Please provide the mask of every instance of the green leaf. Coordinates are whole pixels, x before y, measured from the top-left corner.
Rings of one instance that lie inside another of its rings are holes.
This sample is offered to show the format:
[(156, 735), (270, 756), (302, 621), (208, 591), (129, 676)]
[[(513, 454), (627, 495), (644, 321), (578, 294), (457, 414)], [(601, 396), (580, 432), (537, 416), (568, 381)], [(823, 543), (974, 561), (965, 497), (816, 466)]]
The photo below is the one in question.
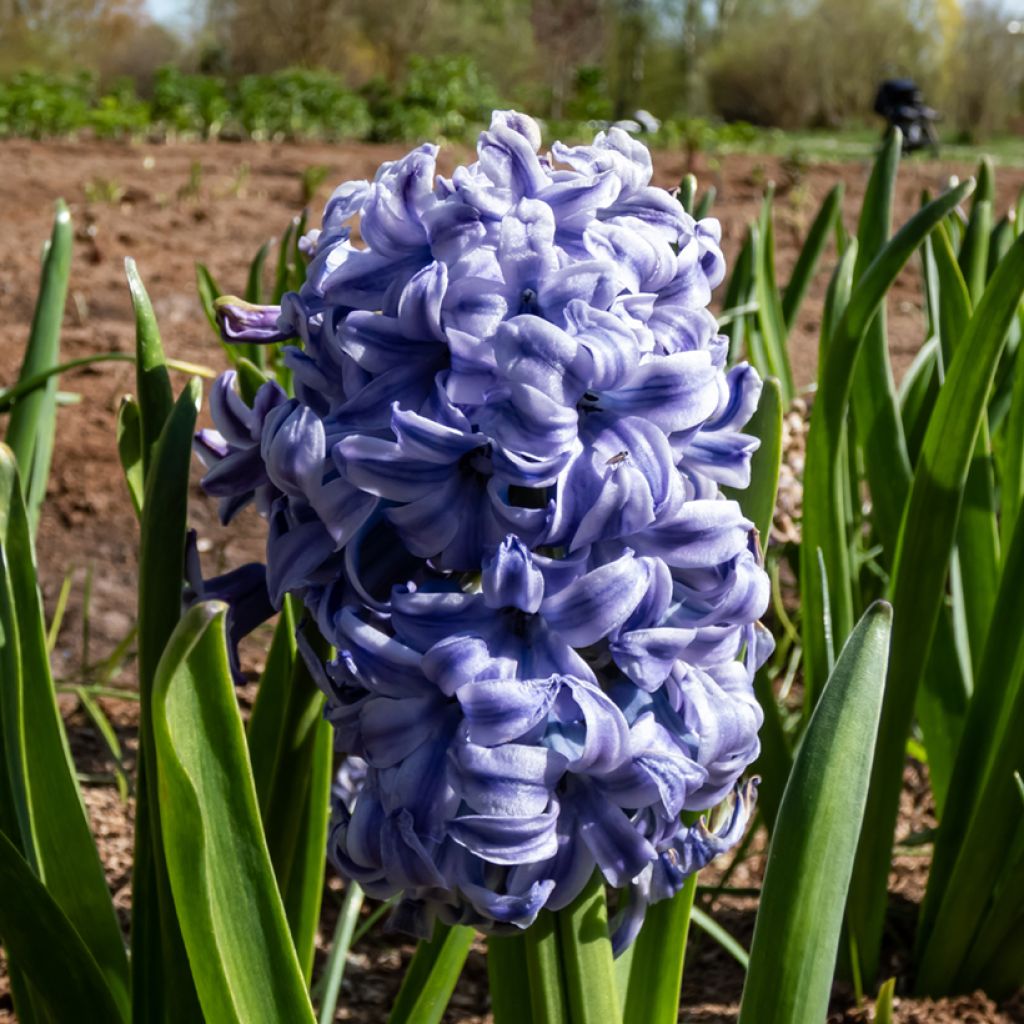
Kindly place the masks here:
[(723, 493), (740, 503), (744, 513), (757, 527), (762, 549), (766, 552), (775, 507), (782, 454), (782, 433), (783, 411), (781, 388), (777, 379), (767, 378), (764, 383), (757, 409), (743, 431), (759, 439), (760, 445), (751, 460), (751, 477), (749, 486), (741, 490), (723, 487)]
[[(44, 252), (39, 292), (19, 377), (21, 383), (59, 362), (60, 336), (70, 272), (73, 232), (70, 214), (63, 200), (58, 200), (52, 234)], [(12, 410), (8, 423), (5, 440), (14, 453), (23, 483), (26, 506), (33, 534), (45, 494), (56, 428), (57, 382), (53, 378), (41, 390), (33, 390), (18, 401)]]
[(429, 942), (421, 941), (404, 975), (402, 984), (388, 1019), (388, 1024), (439, 1024), (443, 1016), (460, 975), (474, 937), (474, 929), (463, 926), (450, 926), (436, 922), (433, 937)]
[[(1000, 474), (1000, 515), (1003, 548), (1008, 546), (1010, 535), (1024, 501), (1024, 362), (1021, 358), (1022, 350), (1018, 347), (1017, 361), (1013, 378), (1010, 406), (1003, 430), (1002, 443), (998, 463)], [(1018, 319), (1024, 331), (1024, 311), (1018, 313)]]
[(572, 1024), (616, 1024), (621, 1020), (608, 922), (604, 880), (596, 870), (590, 881), (573, 903), (556, 914), (569, 1017)]
[[(263, 289), (262, 280), (265, 261), (273, 240), (268, 240), (259, 248), (250, 265), (244, 299), (251, 304), (258, 305), (263, 302)], [(251, 343), (238, 346), (239, 350), (256, 366), (261, 370), (265, 369), (267, 357), (267, 346), (255, 343)]]
[(774, 230), (771, 205), (774, 193), (769, 189), (764, 199), (759, 224), (752, 229), (754, 252), (754, 290), (758, 307), (758, 317), (769, 373), (780, 381), (784, 403), (788, 406), (795, 394), (787, 344), (788, 332), (775, 276)]
[[(332, 770), (330, 727), (322, 718), (323, 695), (310, 675), (304, 659), (296, 657), (294, 641), (294, 608), (286, 602), (261, 682), (249, 729), (252, 762), (258, 801), (274, 869), (305, 977), (310, 975), (322, 893)], [(311, 627), (308, 642), (326, 654), (326, 645)]]
[(286, 718), (292, 673), (296, 659), (297, 648), (295, 637), (295, 599), (287, 597), (281, 610), (247, 725), (247, 742), (261, 816), (266, 815), (273, 793), (282, 746), (282, 724)]
[[(968, 712), (954, 770), (957, 785), (950, 790), (935, 842), (933, 860), (919, 922), (919, 950), (923, 951), (922, 982), (944, 981), (934, 973), (945, 954), (936, 946), (948, 941), (955, 950), (962, 939), (948, 930), (963, 927), (976, 908), (964, 906), (963, 897), (971, 895), (983, 910), (995, 879), (991, 873), (967, 878), (967, 893), (957, 894), (950, 892), (952, 877), (965, 848), (990, 835), (988, 825), (982, 822), (976, 835), (970, 833), (986, 778), (992, 778), (993, 766), (1007, 735), (1024, 680), (1024, 633), (1018, 627), (1024, 616), (1024, 589), (1019, 585), (1024, 571), (1024, 516), (1019, 517), (1013, 534), (999, 586), (990, 636)], [(1010, 823), (1019, 819), (1019, 799), (1017, 808), (1007, 801), (1000, 812)], [(941, 912), (949, 924), (936, 923)]]
[[(728, 281), (722, 307), (727, 310), (737, 309), (749, 305), (754, 292), (753, 273), (753, 241), (749, 230), (734, 264)], [(739, 316), (722, 325), (723, 332), (730, 338), (729, 357), (730, 365), (738, 360), (743, 349), (747, 333), (747, 317)], [(750, 357), (756, 368), (763, 367), (763, 363), (758, 363), (751, 352)]]
[(141, 521), (144, 490), (144, 483), (142, 459), (142, 445), (141, 418), (138, 404), (132, 396), (125, 395), (122, 399), (118, 410), (116, 426), (116, 441), (119, 457), (132, 504), (137, 518)]
[(174, 403), (165, 356), (153, 308), (134, 261), (128, 257), (125, 264), (136, 323), (136, 377), (141, 426), (143, 466), (147, 476), (157, 443)]
[(927, 432), (903, 520), (891, 586), (893, 604), (898, 610), (893, 639), (892, 677), (896, 682), (886, 694), (867, 812), (875, 827), (862, 837), (851, 891), (850, 920), (867, 978), (873, 973), (882, 933), (890, 852), (902, 779), (903, 751), (912, 716), (922, 670), (921, 652), (930, 645), (945, 595), (945, 580), (969, 466), (986, 408), (986, 401), (1010, 323), (1024, 288), (1024, 241), (1018, 239), (993, 276), (961, 340), (941, 390)]
[(713, 186), (708, 186), (697, 203), (693, 211), (693, 215), (695, 220), (699, 221), (708, 216), (712, 208), (717, 197), (717, 189)]
[(850, 636), (811, 717), (786, 790), (770, 848), (739, 1017), (740, 1024), (806, 1024), (826, 1017), (842, 922), (843, 907), (863, 817), (884, 685), (892, 609), (878, 602), (870, 608)]
[(783, 723), (782, 713), (775, 695), (770, 667), (766, 664), (755, 674), (754, 691), (764, 715), (764, 719), (760, 734), (761, 751), (752, 771), (762, 777), (758, 793), (758, 809), (770, 834), (774, 831), (785, 785), (792, 768), (792, 753)]
[[(883, 564), (888, 567), (894, 554), (903, 507), (910, 485), (910, 463), (889, 356), (885, 305), (882, 301), (865, 325), (853, 369), (851, 400), (856, 441), (863, 452), (863, 461), (872, 500), (872, 523), (883, 546)], [(901, 148), (901, 134), (895, 129), (889, 134), (872, 172), (862, 208), (858, 231), (858, 253), (854, 273), (855, 288), (850, 302), (855, 302), (859, 284), (881, 252), (886, 249), (891, 226), (893, 198)], [(841, 643), (852, 626), (852, 616), (840, 606), (837, 618), (837, 641)], [(925, 230), (914, 247), (928, 235)], [(931, 203), (925, 210), (936, 208)]]
[(694, 202), (698, 185), (696, 177), (692, 174), (686, 174), (683, 178), (680, 184), (677, 198), (686, 212), (692, 214)]
[(251, 406), (260, 387), (271, 379), (267, 374), (246, 357), (239, 357), (236, 362), (237, 380), (239, 393), (247, 404)]
[(978, 187), (960, 248), (959, 263), (973, 304), (979, 302), (986, 283), (990, 236), (992, 231), (992, 210), (994, 199), (994, 179), (991, 161), (985, 157), (979, 166)]
[(942, 363), (938, 337), (932, 337), (922, 346), (904, 375), (899, 390), (899, 399), (902, 423), (911, 465), (916, 463), (927, 424), (933, 410), (939, 389)]
[(893, 977), (884, 982), (880, 988), (876, 1002), (874, 1024), (893, 1024), (893, 1001), (896, 979)]
[(8, 837), (0, 831), (0, 890), (5, 894), (0, 903), (0, 930), (9, 959), (32, 985), (32, 1005), (42, 1004), (52, 1021), (90, 1020), (100, 1024), (119, 1024), (128, 1020), (124, 1005), (116, 999), (90, 950), (61, 908)]
[(245, 293), (246, 302), (256, 305), (262, 304), (263, 300), (262, 275), (267, 255), (274, 240), (268, 240), (261, 245), (250, 264)]
[(679, 1016), (679, 1007), (684, 961), (698, 873), (694, 871), (674, 897), (653, 904), (647, 910), (644, 922), (635, 944), (622, 1019), (626, 1021), (643, 1021), (647, 1024), (675, 1024)]
[[(7, 388), (0, 389), (0, 412), (6, 411), (23, 397), (44, 387), (52, 378), (75, 369), (112, 362), (124, 362), (135, 363), (136, 357), (134, 353), (118, 352), (106, 352), (73, 359), (53, 365)], [(168, 368), (213, 380), (218, 376), (217, 372), (207, 366), (180, 360), (167, 359)], [(62, 395), (68, 399), (67, 404), (73, 404), (82, 397), (59, 391), (57, 391), (58, 405), (62, 400)]]
[(703, 931), (727, 952), (746, 970), (749, 966), (749, 954), (735, 938), (712, 917), (697, 906), (693, 906), (691, 910), (691, 917), (692, 923)]
[[(181, 615), (188, 491), (192, 442), (201, 395), (200, 381), (192, 379), (173, 406), (151, 454), (151, 463), (146, 473), (140, 548), (138, 626), (139, 734), (137, 781), (135, 855), (133, 875), (132, 986), (134, 1020), (174, 1022), (191, 1019), (200, 1011), (168, 882), (161, 826), (161, 803), (153, 757), (153, 689), (158, 663)], [(143, 429), (147, 425), (143, 406)]]
[(0, 660), (4, 684), (0, 691), (0, 719), (6, 763), (6, 785), (18, 826), (21, 851), (90, 950), (119, 1006), (128, 1010), (128, 967), (122, 938), (77, 782), (52, 680), (43, 609), (37, 581), (34, 549), (13, 451), (0, 444)]
[[(849, 499), (844, 483), (844, 433), (855, 365), (869, 327), (895, 278), (923, 239), (974, 186), (968, 181), (933, 201), (912, 217), (886, 244), (856, 282), (841, 315), (837, 319), (819, 365), (819, 385), (808, 432), (801, 559), (805, 670), (805, 678), (812, 704), (826, 673), (827, 647), (822, 630), (825, 603), (816, 566), (817, 550), (822, 550), (830, 589), (829, 599), (836, 637), (840, 642), (849, 633), (853, 619), (853, 596), (848, 544), (843, 511)], [(878, 492), (893, 488), (890, 480)], [(874, 520), (881, 531), (881, 518)]]
[(819, 265), (837, 217), (840, 215), (843, 187), (841, 183), (832, 188), (823, 202), (809, 230), (783, 295), (782, 302), (782, 316), (788, 332), (793, 329), (797, 315)]
[(289, 288), (290, 270), (289, 262), (292, 252), (293, 237), (299, 218), (294, 218), (289, 223), (279, 243), (278, 254), (275, 275), (275, 281), (271, 301), (276, 304), (280, 303), (282, 297)]
[(153, 684), (152, 718), (164, 850), (177, 913), (205, 1020), (249, 1024), (311, 1021), (315, 1020), (276, 885), (259, 817), (242, 724), (227, 656), (226, 605), (219, 602), (199, 603), (186, 614), (168, 642)]
[(196, 263), (196, 272), (197, 290), (204, 313), (217, 338), (222, 339), (216, 311), (216, 300), (222, 293), (211, 273), (203, 263)]

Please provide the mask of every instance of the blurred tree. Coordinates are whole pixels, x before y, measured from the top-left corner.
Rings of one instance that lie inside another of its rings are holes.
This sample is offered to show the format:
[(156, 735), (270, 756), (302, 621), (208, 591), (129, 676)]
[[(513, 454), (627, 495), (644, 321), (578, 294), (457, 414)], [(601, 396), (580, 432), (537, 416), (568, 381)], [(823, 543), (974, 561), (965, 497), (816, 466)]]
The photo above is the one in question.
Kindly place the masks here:
[(949, 115), (964, 140), (976, 141), (1013, 126), (1013, 121), (1024, 116), (1024, 35), (1011, 31), (1013, 20), (1004, 4), (970, 0), (962, 9), (959, 27), (949, 51), (946, 102)]
[(96, 68), (107, 51), (132, 35), (140, 25), (149, 22), (143, 13), (142, 0), (0, 0), (0, 71), (10, 71), (33, 64), (46, 65), (56, 62), (82, 67)]
[(600, 0), (532, 0), (530, 7), (530, 23), (539, 60), (539, 70), (550, 92), (550, 116), (556, 120), (564, 117), (572, 83), (580, 66), (593, 62), (601, 53), (604, 36), (604, 22), (605, 8)]
[(619, 0), (614, 6), (613, 32), (614, 82), (614, 116), (618, 119), (628, 117), (640, 106), (645, 74), (645, 65), (649, 40), (652, 31), (651, 13), (645, 0)]

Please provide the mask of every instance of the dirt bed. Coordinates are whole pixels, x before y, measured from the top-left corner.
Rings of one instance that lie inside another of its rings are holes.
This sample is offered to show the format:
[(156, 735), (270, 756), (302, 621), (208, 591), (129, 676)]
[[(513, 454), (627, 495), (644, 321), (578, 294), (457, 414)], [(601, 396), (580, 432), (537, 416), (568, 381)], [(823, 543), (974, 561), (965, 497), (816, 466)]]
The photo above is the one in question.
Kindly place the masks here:
[[(137, 145), (0, 142), (0, 369), (0, 387), (13, 382), (19, 366), (38, 283), (38, 257), (57, 196), (68, 200), (77, 232), (62, 357), (132, 350), (135, 330), (122, 267), (125, 256), (135, 257), (153, 299), (169, 355), (221, 369), (222, 355), (201, 312), (195, 289), (195, 263), (204, 261), (225, 290), (242, 291), (249, 260), (261, 243), (281, 232), (303, 203), (303, 171), (322, 166), (327, 174), (310, 207), (314, 220), (335, 182), (370, 176), (381, 161), (401, 155), (405, 147), (360, 145)], [(110, 363), (66, 376), (61, 386), (81, 399), (61, 410), (51, 483), (37, 542), (47, 612), (53, 609), (63, 580), (71, 573), (75, 586), (54, 656), (58, 677), (74, 680), (84, 664), (104, 657), (128, 634), (134, 621), (137, 533), (114, 449), (114, 418), (120, 396), (135, 389), (130, 364)], [(774, 158), (736, 155), (697, 168), (702, 186), (715, 185), (727, 256), (733, 259), (768, 181), (777, 183), (776, 226), (780, 281), (786, 281), (800, 241), (827, 190), (842, 180), (847, 227), (853, 228), (870, 167), (864, 164), (802, 166)], [(410, 948), (370, 937), (351, 956), (338, 1020), (382, 1023)], [(724, 1024), (735, 1020), (743, 973), (717, 946), (697, 934), (687, 970), (682, 1018), (695, 1024)], [(86, 797), (118, 909), (126, 918), (130, 900), (130, 809), (110, 783), (87, 786)], [(248, 513), (228, 532), (218, 526), (212, 504), (193, 486), (191, 513), (208, 575), (261, 556), (261, 525)], [(1000, 1024), (1024, 1021), (1019, 1004), (997, 1008), (980, 994), (937, 1004), (901, 997), (895, 1015), (900, 1024), (944, 1024), (955, 1021)], [(898, 376), (924, 339), (915, 268), (909, 268), (891, 295), (889, 310), (891, 353)], [(823, 290), (834, 256), (829, 252), (823, 273), (803, 308), (791, 346), (798, 384), (813, 381)], [(973, 167), (912, 162), (902, 169), (897, 196), (899, 223), (916, 210), (922, 189), (939, 190), (952, 174), (966, 176)], [(446, 1019), (452, 1022), (486, 1021), (486, 974), (481, 948), (474, 951)], [(101, 780), (111, 769), (99, 739), (71, 698), (65, 704), (78, 767)], [(896, 862), (892, 888), (909, 915), (920, 895), (927, 864), (916, 858)], [(754, 901), (731, 898), (714, 904), (715, 916), (745, 943), (750, 941)], [(134, 741), (135, 706), (130, 702), (104, 701), (130, 762)], [(902, 830), (928, 809), (923, 781), (909, 773)], [(655, 156), (656, 183), (673, 186), (686, 170), (682, 155), (664, 152)], [(1024, 185), (1024, 170), (999, 170), (997, 216)], [(850, 1001), (837, 991), (833, 1022), (870, 1021), (869, 1008), (845, 1009)], [(734, 885), (756, 884), (760, 862), (755, 858), (734, 877)], [(0, 1023), (14, 1019), (0, 963)], [(245, 654), (248, 667), (259, 668), (262, 640), (258, 636)], [(81, 627), (86, 578), (92, 578), (87, 632)], [(324, 927), (329, 936), (335, 899), (327, 898)], [(458, 150), (443, 154), (443, 170), (466, 154)], [(131, 682), (130, 660), (117, 684)]]

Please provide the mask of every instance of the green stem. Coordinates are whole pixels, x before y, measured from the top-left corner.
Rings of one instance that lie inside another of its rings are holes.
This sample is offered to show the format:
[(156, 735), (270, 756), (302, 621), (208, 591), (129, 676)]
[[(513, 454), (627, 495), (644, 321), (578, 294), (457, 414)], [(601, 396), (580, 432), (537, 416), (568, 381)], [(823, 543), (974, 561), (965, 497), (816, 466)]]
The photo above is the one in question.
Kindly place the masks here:
[(490, 936), (487, 941), (487, 961), (492, 1011), (495, 1024), (518, 1024), (531, 1019), (530, 989), (524, 938), (522, 933), (510, 936)]
[(646, 1024), (673, 1024), (677, 1020), (687, 939), (698, 874), (694, 873), (686, 881), (682, 889), (673, 898), (656, 903), (648, 908), (643, 927), (637, 939), (623, 1017), (627, 1021), (642, 1021)]
[(318, 1020), (320, 1024), (330, 1024), (334, 1019), (348, 953), (352, 944), (356, 925), (363, 901), (363, 892), (356, 882), (348, 882), (333, 937), (331, 949), (324, 973), (324, 992)]
[(566, 1002), (557, 920), (552, 912), (545, 910), (540, 912), (535, 922), (524, 934), (524, 948), (528, 974), (531, 1005), (532, 1012), (530, 1018), (532, 1024), (568, 1024), (569, 1018)]
[(572, 904), (557, 915), (565, 983), (572, 1024), (614, 1024), (622, 1020), (615, 984), (615, 970), (609, 933), (604, 883), (600, 873), (596, 872), (587, 886)]

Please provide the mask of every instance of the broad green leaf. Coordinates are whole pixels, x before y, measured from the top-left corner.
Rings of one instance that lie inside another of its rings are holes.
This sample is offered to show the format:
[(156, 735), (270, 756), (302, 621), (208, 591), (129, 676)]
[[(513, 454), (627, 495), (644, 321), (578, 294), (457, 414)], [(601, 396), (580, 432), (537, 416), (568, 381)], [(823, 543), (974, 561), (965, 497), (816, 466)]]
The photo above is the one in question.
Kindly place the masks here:
[[(18, 382), (24, 381), (58, 363), (59, 359), (61, 329), (69, 280), (73, 237), (71, 216), (63, 200), (58, 200), (51, 237), (44, 251), (39, 293)], [(8, 422), (5, 440), (15, 455), (23, 485), (26, 506), (33, 534), (45, 494), (56, 428), (57, 382), (54, 377), (40, 390), (33, 390), (20, 399), (13, 408)]]
[[(158, 663), (181, 615), (188, 491), (192, 443), (201, 396), (200, 381), (192, 379), (173, 406), (151, 454), (145, 480), (140, 548), (138, 628), (139, 730), (135, 850), (133, 877), (132, 986), (134, 1020), (175, 1022), (192, 1018), (200, 1011), (169, 887), (161, 828), (161, 802), (153, 758), (153, 689)], [(145, 405), (141, 424), (146, 431)]]
[(922, 668), (921, 652), (930, 646), (944, 598), (946, 576), (968, 470), (986, 408), (986, 401), (1008, 328), (1024, 289), (1024, 241), (1018, 239), (992, 278), (958, 346), (928, 428), (905, 513), (893, 571), (891, 594), (897, 617), (894, 630), (891, 670), (895, 683), (886, 694), (867, 812), (875, 827), (862, 837), (851, 890), (850, 920), (867, 978), (873, 973), (881, 939), (890, 853), (901, 785), (904, 744), (910, 726)]
[(186, 614), (167, 644), (153, 683), (152, 718), (156, 773), (159, 781), (162, 839), (175, 906), (205, 1020), (227, 1023), (249, 1024), (314, 1021), (313, 1013), (276, 885), (260, 821), (243, 729), (227, 655), (227, 606), (219, 602), (199, 603)]
[(851, 634), (813, 712), (785, 792), (770, 850), (755, 928), (739, 1020), (740, 1024), (807, 1024), (825, 1019), (840, 936), (844, 903), (862, 823), (884, 685), (892, 609), (880, 602), (871, 607)]
[(697, 879), (695, 871), (675, 896), (651, 905), (647, 910), (642, 928), (636, 939), (622, 1019), (626, 1021), (643, 1021), (647, 1024), (677, 1024), (684, 962)]
[(849, 491), (844, 486), (844, 430), (855, 365), (867, 332), (896, 276), (924, 238), (974, 186), (968, 181), (933, 201), (912, 217), (886, 244), (856, 282), (849, 299), (823, 351), (824, 365), (819, 368), (819, 385), (808, 431), (805, 479), (803, 538), (801, 553), (803, 590), (805, 677), (812, 702), (826, 674), (827, 648), (822, 631), (824, 601), (815, 565), (818, 548), (823, 552), (830, 591), (829, 597), (836, 637), (841, 641), (849, 633), (853, 619), (853, 594), (843, 513)]
[(137, 518), (141, 521), (144, 486), (142, 459), (142, 446), (141, 419), (138, 405), (133, 396), (126, 395), (122, 399), (118, 410), (116, 428), (116, 442), (119, 456), (130, 498)]
[(530, 987), (524, 935), (492, 936), (487, 937), (487, 962), (491, 1007), (495, 1024), (520, 1024), (531, 1019)]
[(136, 323), (136, 384), (140, 415), (144, 474), (148, 474), (156, 445), (174, 403), (165, 356), (153, 308), (134, 261), (128, 257), (125, 264)]
[(439, 1024), (443, 1016), (460, 975), (474, 937), (474, 929), (463, 926), (450, 926), (437, 922), (432, 940), (421, 942), (403, 977), (403, 981), (388, 1019), (388, 1024)]
[[(278, 628), (254, 708), (249, 734), (253, 742), (251, 754), (259, 804), (276, 877), (305, 977), (310, 976), (322, 891), (332, 763), (329, 725), (322, 719), (323, 695), (312, 679), (304, 660), (294, 654), (294, 614), (286, 609)], [(311, 629), (310, 644), (326, 652), (325, 644)]]
[[(1007, 732), (1022, 686), (1021, 668), (1024, 664), (1024, 632), (1018, 626), (1024, 619), (1024, 589), (1019, 585), (1024, 571), (1024, 516), (1019, 516), (1003, 569), (989, 639), (966, 720), (954, 770), (957, 785), (950, 790), (936, 838), (931, 870), (919, 925), (919, 949), (925, 952), (924, 968), (943, 953), (927, 953), (934, 944), (949, 941), (955, 946), (960, 940), (955, 937), (944, 938), (937, 921), (943, 907), (952, 906), (946, 913), (946, 919), (961, 902), (961, 896), (950, 892), (951, 879), (963, 850), (972, 839), (969, 832), (980, 798), (984, 779), (991, 777), (997, 752)], [(968, 893), (983, 905), (995, 879), (993, 875), (967, 878)], [(1021, 817), (1009, 803), (1000, 812), (1010, 820)], [(988, 825), (981, 824), (981, 835), (988, 836)], [(961, 927), (956, 919), (949, 927)]]
[(782, 298), (782, 316), (788, 332), (795, 326), (797, 315), (819, 265), (836, 219), (840, 214), (844, 185), (838, 184), (830, 190), (811, 225)]
[(615, 985), (615, 971), (609, 932), (604, 880), (596, 870), (589, 883), (571, 905), (556, 914), (564, 980), (571, 1024), (617, 1024), (621, 1019), (619, 1009), (620, 1004)]
[(101, 1024), (128, 1024), (126, 1001), (114, 996), (103, 973), (86, 944), (64, 912), (8, 837), (0, 831), (0, 890), (5, 894), (0, 903), (0, 931), (9, 960), (31, 984), (33, 1005), (43, 1005), (51, 1021), (89, 1020)]
[(0, 444), (0, 665), (4, 670), (0, 699), (7, 783), (19, 829), (21, 852), (91, 951), (118, 1005), (128, 1011), (128, 967), (122, 938), (78, 786), (52, 680), (42, 604), (37, 581), (34, 549), (13, 451)]

